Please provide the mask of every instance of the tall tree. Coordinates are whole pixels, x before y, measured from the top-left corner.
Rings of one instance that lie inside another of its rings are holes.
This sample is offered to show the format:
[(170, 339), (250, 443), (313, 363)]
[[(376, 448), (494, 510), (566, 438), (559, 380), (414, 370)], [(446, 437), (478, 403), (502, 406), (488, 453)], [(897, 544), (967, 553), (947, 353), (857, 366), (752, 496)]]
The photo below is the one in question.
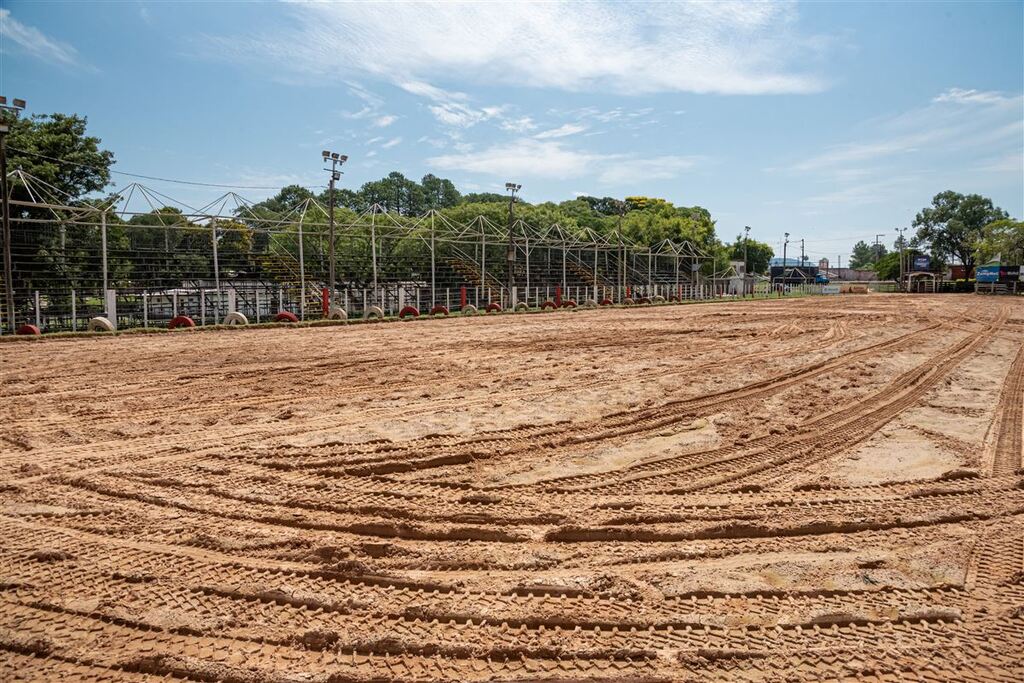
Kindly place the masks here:
[(849, 267), (853, 269), (861, 269), (866, 268), (872, 264), (874, 260), (874, 251), (872, 247), (862, 240), (854, 245), (849, 262)]
[(968, 274), (972, 273), (977, 261), (976, 248), (986, 225), (1009, 218), (1007, 212), (995, 206), (991, 199), (977, 194), (964, 195), (953, 191), (946, 191), (936, 195), (932, 201), (932, 205), (921, 210), (912, 224), (917, 230), (916, 237), (918, 241), (929, 244), (934, 255), (943, 258), (956, 258), (966, 267)]
[(749, 239), (745, 241), (743, 235), (738, 235), (735, 242), (728, 246), (728, 255), (730, 260), (744, 260), (745, 247), (750, 273), (763, 273), (767, 271), (774, 252), (769, 244)]
[(1016, 265), (1024, 264), (1024, 221), (1018, 221), (1011, 219), (1002, 219), (989, 224), (984, 227), (976, 245), (977, 253), (980, 264), (998, 258), (1003, 264)]

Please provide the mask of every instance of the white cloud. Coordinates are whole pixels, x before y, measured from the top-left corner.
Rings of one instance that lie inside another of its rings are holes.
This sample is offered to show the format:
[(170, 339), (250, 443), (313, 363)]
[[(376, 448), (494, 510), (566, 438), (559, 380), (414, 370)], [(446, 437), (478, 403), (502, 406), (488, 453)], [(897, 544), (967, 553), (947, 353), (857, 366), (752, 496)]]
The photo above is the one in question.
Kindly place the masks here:
[(568, 90), (624, 93), (687, 92), (737, 94), (804, 93), (822, 90), (825, 83), (810, 68), (831, 40), (826, 37), (802, 35), (797, 25), (797, 11), (794, 3), (712, 3), (695, 1), (651, 4), (600, 2), (493, 3), (473, 2), (419, 3), (297, 3), (290, 6), (296, 25), (255, 36), (203, 37), (202, 47), (237, 60), (268, 62), (311, 76), (363, 73), (404, 86), (408, 91), (430, 97), (425, 81), (442, 82), (472, 76), (479, 82)]
[(499, 144), (478, 152), (442, 155), (428, 159), (427, 163), (442, 169), (465, 171), (495, 175), (560, 179), (595, 177), (600, 183), (613, 184), (637, 183), (648, 180), (672, 178), (695, 165), (696, 159), (691, 157), (667, 156), (648, 158), (635, 158), (624, 155), (594, 153), (570, 149), (558, 140), (544, 141), (531, 138), (524, 138), (505, 144)]
[(381, 136), (371, 138), (365, 141), (366, 146), (372, 145), (385, 139), (385, 138)]
[(80, 63), (77, 51), (73, 46), (49, 37), (34, 27), (23, 24), (11, 16), (10, 9), (0, 9), (0, 35), (4, 40), (0, 42), (0, 49), (6, 53), (8, 45), (12, 42), (21, 51), (44, 61), (63, 66), (79, 67), (84, 65)]
[(380, 148), (388, 149), (396, 146), (402, 142), (402, 137), (395, 137), (382, 144)]
[(500, 123), (500, 127), (504, 130), (521, 134), (526, 133), (537, 128), (537, 125), (530, 116), (525, 116), (518, 118), (507, 118)]
[(1002, 93), (994, 91), (980, 91), (973, 89), (951, 88), (935, 97), (933, 101), (938, 103), (949, 102), (961, 104), (997, 104), (1009, 101), (1009, 98)]
[(533, 136), (538, 139), (547, 139), (564, 137), (580, 133), (588, 129), (585, 125), (567, 123), (555, 129), (544, 131)]
[(374, 127), (386, 127), (397, 121), (398, 117), (393, 115), (384, 115), (377, 117), (373, 122)]

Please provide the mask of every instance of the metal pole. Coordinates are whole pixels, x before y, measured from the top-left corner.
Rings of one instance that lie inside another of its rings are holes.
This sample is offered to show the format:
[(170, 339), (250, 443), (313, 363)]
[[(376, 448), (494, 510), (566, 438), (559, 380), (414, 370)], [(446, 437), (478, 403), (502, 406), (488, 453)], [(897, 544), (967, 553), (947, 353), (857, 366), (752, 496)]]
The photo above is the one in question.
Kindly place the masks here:
[(509, 233), (508, 240), (507, 265), (507, 286), (511, 301), (511, 293), (514, 287), (514, 267), (516, 255), (513, 233), (514, 213), (514, 191), (510, 194), (509, 211), (509, 224), (508, 229)]
[(486, 277), (486, 234), (482, 218), (480, 222), (482, 242), (481, 243), (481, 280), (480, 285), (481, 295), (486, 295), (485, 287)]
[(378, 283), (377, 260), (375, 228), (375, 219), (377, 207), (374, 205), (371, 215), (371, 236), (372, 274), (372, 280), (374, 296), (374, 304), (376, 304), (377, 289)]
[(303, 227), (303, 223), (305, 212), (300, 215), (298, 226), (298, 240), (299, 254), (300, 276), (300, 296), (299, 300), (300, 314), (300, 319), (304, 321), (305, 298), (306, 294), (305, 289), (304, 251)]
[(219, 273), (218, 244), (216, 229), (216, 219), (211, 216), (210, 221), (212, 235), (213, 255), (213, 263), (215, 286), (217, 297), (214, 307), (214, 316), (215, 320), (219, 318), (221, 299), (221, 293)]
[(430, 245), (431, 267), (431, 307), (437, 304), (436, 289), (436, 275), (435, 252), (435, 211), (431, 210), (431, 230)]
[(72, 330), (77, 332), (77, 321), (76, 300), (75, 291), (73, 288), (71, 291), (71, 316)]
[(13, 276), (12, 237), (10, 222), (10, 215), (9, 194), (7, 181), (6, 138), (6, 125), (3, 125), (4, 130), (0, 131), (0, 191), (2, 197), (4, 256), (4, 270), (5, 292), (9, 328), (12, 335), (16, 330)]
[(335, 220), (334, 216), (335, 198), (335, 182), (336, 174), (332, 171), (331, 177), (329, 183), (329, 296), (329, 304), (334, 305), (335, 289)]
[(101, 213), (101, 240), (102, 262), (102, 280), (104, 296), (108, 287), (108, 267), (107, 244), (106, 211)]
[(526, 288), (525, 295), (525, 299), (528, 305), (529, 303), (530, 271), (530, 251), (528, 234), (524, 228), (524, 239), (525, 261), (526, 272), (525, 281)]

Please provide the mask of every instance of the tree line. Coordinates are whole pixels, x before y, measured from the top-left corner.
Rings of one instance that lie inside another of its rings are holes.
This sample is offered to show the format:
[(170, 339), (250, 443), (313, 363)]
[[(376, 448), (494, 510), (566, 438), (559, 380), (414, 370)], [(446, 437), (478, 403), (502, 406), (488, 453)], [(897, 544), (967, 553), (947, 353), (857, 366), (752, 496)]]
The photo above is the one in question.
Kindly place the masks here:
[[(754, 240), (721, 241), (709, 210), (699, 206), (679, 206), (659, 197), (630, 197), (623, 201), (610, 197), (582, 196), (560, 202), (515, 202), (515, 217), (538, 227), (557, 223), (570, 235), (590, 230), (615, 242), (620, 236), (629, 243), (654, 246), (663, 240), (688, 241), (710, 258), (703, 267), (705, 276), (725, 270), (729, 260), (743, 259), (745, 245), (751, 272), (765, 272), (773, 253), (770, 245)], [(24, 170), (47, 184), (65, 205), (99, 205), (108, 199), (101, 194), (110, 184), (114, 153), (101, 147), (101, 140), (88, 134), (86, 117), (53, 113), (9, 120), (9, 168)], [(196, 272), (210, 272), (213, 232), (190, 222), (179, 208), (165, 206), (124, 220), (108, 213), (109, 268), (112, 280), (170, 286)], [(461, 193), (451, 180), (428, 174), (417, 181), (396, 171), (355, 189), (341, 188), (334, 190), (335, 218), (340, 224), (350, 223), (375, 204), (397, 217), (418, 216), (433, 208), (454, 223), (466, 223), (481, 215), (499, 225), (508, 222), (508, 196), (497, 193)], [(48, 210), (20, 207), (13, 214), (50, 220), (15, 231), (12, 242), (16, 260), (16, 287), (38, 289), (72, 286), (86, 277), (82, 271), (96, 254), (98, 241), (95, 227), (59, 223)], [(217, 245), (222, 264), (242, 263), (251, 271), (263, 255), (273, 252), (272, 236), (247, 217), (278, 219), (310, 198), (327, 207), (331, 198), (328, 189), (318, 192), (292, 184), (234, 217), (217, 223)], [(30, 189), (15, 182), (10, 189), (12, 200), (32, 201)], [(327, 220), (319, 207), (307, 219), (313, 222)], [(295, 252), (296, 239), (285, 240), (282, 248)], [(286, 233), (296, 229), (286, 222), (281, 229)]]

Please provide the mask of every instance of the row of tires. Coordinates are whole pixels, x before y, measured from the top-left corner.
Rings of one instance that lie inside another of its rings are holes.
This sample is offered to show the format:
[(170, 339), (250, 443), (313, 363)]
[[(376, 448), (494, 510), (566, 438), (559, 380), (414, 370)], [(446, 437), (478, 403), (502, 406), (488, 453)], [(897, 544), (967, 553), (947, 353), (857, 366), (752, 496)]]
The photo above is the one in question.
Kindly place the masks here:
[[(105, 316), (91, 318), (86, 329), (91, 332), (111, 332), (115, 330), (113, 323)], [(194, 320), (188, 316), (180, 315), (173, 318), (168, 325), (168, 329), (191, 328), (196, 327)], [(249, 323), (248, 318), (241, 312), (234, 311), (227, 314), (221, 323), (225, 325), (245, 325)], [(667, 300), (660, 295), (652, 298), (623, 299), (623, 306), (663, 303)], [(561, 308), (578, 308), (577, 302), (572, 300), (564, 300), (560, 304), (548, 299), (541, 304), (540, 309), (545, 310)], [(296, 323), (300, 321), (292, 312), (280, 311), (274, 318), (274, 322), (283, 323)], [(397, 315), (401, 319), (420, 317), (421, 313), (415, 306), (404, 306)], [(31, 324), (25, 324), (16, 329), (16, 335), (41, 335), (39, 328)], [(342, 307), (332, 307), (329, 312), (328, 320), (347, 320), (348, 314)], [(613, 305), (613, 300), (606, 298), (598, 302), (592, 299), (585, 300), (579, 307), (590, 308)], [(384, 312), (379, 306), (370, 306), (363, 315), (368, 319), (384, 319)], [(428, 316), (446, 316), (451, 314), (447, 306), (437, 305), (430, 309)], [(467, 304), (458, 311), (463, 315), (474, 315), (480, 312), (476, 305)], [(503, 312), (502, 306), (493, 301), (484, 307), (485, 313)], [(513, 309), (517, 312), (527, 311), (530, 307), (524, 302), (519, 302)], [(670, 297), (667, 301), (677, 301), (679, 297)]]

